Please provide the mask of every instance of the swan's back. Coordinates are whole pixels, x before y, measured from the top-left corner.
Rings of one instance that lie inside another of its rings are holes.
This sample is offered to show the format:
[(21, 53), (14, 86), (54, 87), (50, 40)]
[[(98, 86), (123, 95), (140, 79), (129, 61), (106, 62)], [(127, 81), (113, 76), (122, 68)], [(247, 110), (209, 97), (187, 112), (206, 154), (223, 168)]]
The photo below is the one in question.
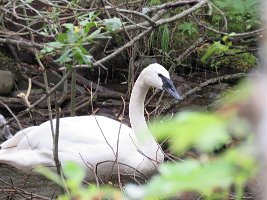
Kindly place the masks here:
[[(113, 146), (116, 143), (118, 134), (120, 132), (124, 142), (128, 143), (128, 137), (124, 137), (131, 135), (131, 137), (135, 137), (131, 128), (123, 124), (122, 123), (120, 127), (120, 122), (114, 120), (106, 117), (100, 116), (81, 116), (79, 117), (66, 117), (60, 119), (59, 134), (59, 151), (77, 144), (81, 145), (82, 144), (89, 146), (92, 145), (99, 145), (107, 141)], [(51, 129), (50, 124), (50, 120), (38, 126), (34, 127), (28, 132), (26, 128), (27, 137), (23, 137), (23, 139), (18, 143), (17, 150), (32, 148), (31, 149), (39, 148), (51, 149), (53, 146)], [(53, 125), (55, 130), (55, 120), (53, 120)], [(24, 134), (25, 130), (20, 133)]]

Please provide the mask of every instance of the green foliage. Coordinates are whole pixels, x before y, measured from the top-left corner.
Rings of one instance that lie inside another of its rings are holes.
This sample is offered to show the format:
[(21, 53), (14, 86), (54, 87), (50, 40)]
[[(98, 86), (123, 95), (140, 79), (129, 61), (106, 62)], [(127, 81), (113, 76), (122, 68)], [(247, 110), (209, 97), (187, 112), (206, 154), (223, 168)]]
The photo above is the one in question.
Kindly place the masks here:
[(245, 100), (243, 99), (248, 99), (250, 95), (251, 97), (252, 92), (252, 88), (251, 83), (247, 80), (243, 80), (243, 81), (232, 89), (230, 90), (225, 91), (223, 95), (225, 98), (218, 99), (216, 102), (219, 108), (220, 107), (227, 106), (228, 104), (233, 105), (239, 104), (241, 102)]
[(60, 200), (65, 200), (78, 199), (82, 200), (95, 199), (104, 199), (106, 198), (111, 199), (120, 198), (121, 194), (115, 189), (108, 187), (99, 188), (92, 184), (87, 187), (84, 187), (82, 183), (85, 177), (85, 170), (81, 167), (75, 163), (71, 162), (66, 162), (63, 166), (63, 174), (67, 178), (63, 180), (59, 175), (44, 167), (39, 167), (36, 171), (45, 176), (56, 183), (67, 191), (69, 191), (57, 198)]
[(103, 24), (109, 32), (114, 32), (120, 29), (122, 25), (121, 21), (120, 19), (115, 17), (116, 18), (105, 19), (103, 20)]
[(161, 4), (161, 0), (150, 0), (148, 4), (148, 5), (153, 6)]
[(110, 38), (109, 34), (119, 29), (122, 25), (120, 19), (116, 18), (107, 19), (101, 20), (97, 20), (97, 15), (93, 12), (86, 15), (82, 16), (78, 18), (78, 24), (77, 26), (73, 24), (67, 23), (63, 25), (66, 31), (57, 35), (56, 41), (51, 42), (46, 45), (46, 47), (40, 52), (49, 54), (54, 53), (60, 53), (61, 55), (56, 61), (62, 64), (64, 63), (68, 64), (73, 60), (79, 64), (86, 64), (90, 66), (92, 63), (92, 56), (87, 50), (84, 46), (94, 43), (96, 40)]
[(230, 150), (219, 158), (202, 162), (190, 159), (178, 164), (166, 163), (160, 166), (160, 175), (155, 176), (148, 184), (142, 187), (143, 193), (146, 199), (156, 199), (178, 195), (185, 191), (195, 191), (207, 197), (222, 196), (226, 194), (224, 190), (229, 189), (233, 184), (238, 187), (243, 185), (248, 178), (253, 174), (253, 170), (255, 167), (255, 162), (252, 157), (244, 153), (240, 155), (240, 151), (234, 150)]
[(149, 38), (148, 43), (149, 49), (158, 48), (160, 48), (162, 52), (167, 53), (169, 52), (170, 46), (170, 30), (167, 24), (165, 24), (158, 29), (160, 30), (154, 30), (151, 34)]
[(252, 54), (247, 52), (243, 52), (240, 50), (231, 50), (226, 54), (228, 55), (218, 57), (217, 59), (212, 59), (211, 62), (211, 67), (217, 68), (223, 66), (228, 66), (241, 72), (247, 72), (251, 69), (257, 66), (257, 58), (253, 55)]
[(209, 59), (214, 55), (217, 54), (227, 53), (225, 52), (229, 51), (229, 47), (225, 45), (221, 44), (221, 42), (214, 42), (206, 51), (204, 55), (202, 56), (201, 61), (202, 63), (206, 64), (208, 60)]
[[(244, 32), (244, 31), (252, 29), (260, 25), (260, 21), (258, 13), (258, 7), (259, 1), (257, 0), (223, 0), (225, 1), (219, 0), (213, 0), (214, 4), (220, 8), (224, 13), (228, 20), (229, 25), (229, 29), (230, 31), (239, 32)], [(222, 20), (221, 16), (219, 12), (214, 12), (212, 20), (212, 24), (215, 25), (220, 26), (220, 24)]]
[(197, 38), (198, 31), (197, 27), (194, 23), (190, 22), (185, 22), (181, 24), (180, 24), (175, 27), (169, 26), (171, 25), (166, 24), (160, 27), (159, 30), (154, 30), (150, 35), (148, 42), (148, 48), (151, 50), (155, 48), (155, 49), (159, 49), (164, 53), (168, 54), (172, 51), (174, 47), (179, 47), (188, 45), (193, 39), (194, 41), (196, 36)]
[(229, 140), (229, 136), (226, 130), (226, 122), (222, 120), (218, 117), (214, 115), (205, 113), (181, 112), (172, 120), (164, 123), (160, 123), (156, 126), (152, 127), (152, 131), (158, 139), (163, 140), (167, 137), (165, 136), (171, 137), (171, 149), (176, 152), (180, 153), (187, 150), (193, 146), (197, 145), (200, 150), (206, 152), (210, 152), (219, 146), (225, 143)]
[(161, 47), (161, 50), (166, 53), (169, 51), (169, 46), (170, 34), (169, 29), (167, 24), (163, 26), (162, 31)]
[(257, 59), (255, 56), (248, 52), (243, 52), (241, 51), (242, 50), (230, 48), (232, 47), (232, 42), (228, 41), (228, 36), (225, 36), (221, 39), (223, 40), (225, 44), (221, 44), (221, 42), (217, 42), (215, 41), (214, 43), (204, 50), (204, 54), (202, 56), (200, 60), (203, 64), (207, 64), (212, 67), (214, 68), (225, 67), (230, 67), (237, 70), (242, 72), (246, 72), (257, 65)]
[(178, 28), (178, 30), (185, 34), (189, 35), (190, 36), (194, 35), (198, 33), (198, 30), (195, 24), (191, 22), (185, 22), (181, 24), (180, 24)]
[[(232, 119), (224, 118), (214, 114), (204, 113), (198, 113), (182, 112), (171, 121), (158, 124), (152, 128), (156, 136), (160, 139), (168, 137), (172, 146), (172, 151), (177, 154), (184, 150), (191, 148), (195, 148), (202, 151), (199, 160), (187, 159), (182, 162), (177, 163), (169, 162), (162, 164), (159, 169), (160, 174), (155, 176), (144, 186), (133, 186), (131, 185), (126, 188), (126, 192), (131, 199), (158, 199), (177, 196), (183, 192), (187, 192), (192, 191), (197, 192), (205, 199), (226, 199), (227, 192), (234, 185), (236, 198), (241, 200), (245, 182), (256, 173), (256, 162), (251, 149), (251, 140), (244, 141), (234, 147), (227, 149), (223, 153), (215, 155), (211, 152), (217, 148), (220, 144), (225, 143), (230, 140), (230, 134), (234, 136), (239, 135), (239, 131), (230, 133), (229, 130), (233, 130), (230, 126)], [(248, 134), (246, 127), (239, 127), (244, 134)], [(242, 125), (241, 120), (233, 125), (236, 126)]]

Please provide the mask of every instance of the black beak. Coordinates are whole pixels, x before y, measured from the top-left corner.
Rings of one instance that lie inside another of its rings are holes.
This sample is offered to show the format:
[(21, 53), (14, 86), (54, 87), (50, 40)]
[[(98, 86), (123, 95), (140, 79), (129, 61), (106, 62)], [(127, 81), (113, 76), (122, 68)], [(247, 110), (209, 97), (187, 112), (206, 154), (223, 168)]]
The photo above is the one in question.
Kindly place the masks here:
[(177, 92), (176, 88), (175, 88), (173, 83), (172, 80), (169, 79), (162, 75), (159, 75), (162, 80), (163, 84), (163, 90), (165, 90), (167, 92), (176, 99), (178, 100), (182, 100), (182, 99), (181, 95)]

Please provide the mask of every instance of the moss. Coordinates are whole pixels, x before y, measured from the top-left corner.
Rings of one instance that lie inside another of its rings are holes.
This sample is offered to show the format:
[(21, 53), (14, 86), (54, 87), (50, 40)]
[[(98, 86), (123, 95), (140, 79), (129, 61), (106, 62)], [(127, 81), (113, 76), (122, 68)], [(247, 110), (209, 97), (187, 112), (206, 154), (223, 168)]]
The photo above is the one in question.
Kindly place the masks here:
[(247, 52), (244, 53), (238, 50), (230, 50), (225, 56), (217, 57), (216, 59), (212, 59), (211, 66), (211, 67), (218, 68), (225, 67), (229, 67), (241, 72), (247, 72), (251, 69), (255, 67), (257, 64), (257, 58), (253, 55)]
[(20, 69), (17, 66), (16, 62), (13, 59), (9, 58), (0, 52), (0, 70), (5, 70), (15, 72), (16, 72)]
[[(211, 66), (209, 67), (219, 69), (226, 68), (231, 68), (236, 71), (239, 72), (247, 72), (251, 69), (257, 66), (258, 61), (256, 57), (250, 53), (235, 49), (227, 49), (226, 51), (218, 52), (218, 51), (210, 56), (205, 64), (207, 66)], [(208, 45), (203, 48), (199, 48), (198, 50), (199, 60), (200, 60), (210, 47), (210, 45)]]

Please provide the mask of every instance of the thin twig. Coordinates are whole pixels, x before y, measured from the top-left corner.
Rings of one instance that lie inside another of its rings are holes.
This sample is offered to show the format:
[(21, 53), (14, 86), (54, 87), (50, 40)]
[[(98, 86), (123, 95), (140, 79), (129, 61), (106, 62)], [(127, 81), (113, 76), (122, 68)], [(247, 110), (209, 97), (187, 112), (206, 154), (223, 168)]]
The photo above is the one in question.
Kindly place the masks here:
[(26, 94), (24, 93), (20, 93), (16, 96), (20, 97), (25, 104), (27, 108), (31, 107), (31, 103), (29, 102), (29, 98), (28, 100), (31, 91), (32, 85), (31, 78), (28, 78), (28, 88)]
[(109, 142), (108, 142), (102, 129), (97, 119), (97, 118), (94, 113), (93, 100), (94, 95), (92, 91), (92, 86), (90, 89), (91, 94), (90, 98), (91, 96), (91, 107), (92, 113), (99, 128), (102, 135), (105, 140), (105, 141), (108, 145), (112, 151), (115, 157), (116, 154), (113, 148)]
[(114, 10), (118, 12), (123, 13), (131, 14), (139, 16), (143, 18), (149, 22), (151, 26), (152, 26), (156, 25), (155, 21), (148, 16), (144, 14), (137, 11), (135, 11), (124, 9), (114, 8)]
[(22, 129), (22, 127), (18, 119), (14, 113), (12, 111), (5, 103), (0, 100), (0, 104), (2, 104), (5, 108), (6, 106), (6, 108), (13, 117), (13, 119), (15, 119), (21, 131)]
[[(60, 106), (65, 100), (67, 96), (68, 85), (67, 78), (64, 82), (63, 87), (63, 95), (62, 93), (61, 97), (57, 102), (58, 105)], [(66, 74), (67, 69), (63, 70), (63, 76), (67, 75)]]
[(56, 120), (55, 135), (53, 141), (53, 156), (57, 171), (58, 175), (61, 175), (62, 174), (61, 165), (58, 154), (59, 133), (60, 121), (60, 111), (59, 107), (56, 102)]
[(76, 69), (72, 69), (71, 72), (72, 70), (71, 83), (71, 116), (75, 116), (75, 107), (76, 91)]
[(21, 37), (20, 40), (13, 39), (7, 38), (0, 38), (0, 43), (8, 44), (12, 44), (18, 46), (22, 48), (31, 47), (35, 47), (39, 49), (45, 48), (44, 47), (44, 45), (42, 44), (37, 43), (28, 41), (24, 41), (26, 40), (24, 38), (23, 41)]

